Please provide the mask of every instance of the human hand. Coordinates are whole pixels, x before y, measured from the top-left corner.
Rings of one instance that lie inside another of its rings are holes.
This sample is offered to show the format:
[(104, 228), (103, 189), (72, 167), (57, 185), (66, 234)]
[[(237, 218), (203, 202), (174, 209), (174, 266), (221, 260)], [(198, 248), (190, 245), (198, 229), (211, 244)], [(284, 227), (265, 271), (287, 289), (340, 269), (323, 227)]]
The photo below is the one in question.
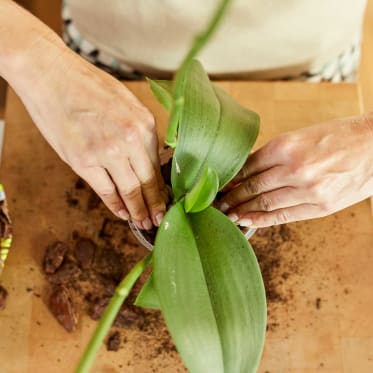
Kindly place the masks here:
[(166, 189), (160, 172), (156, 128), (153, 116), (136, 98), (133, 94), (114, 78), (95, 67), (68, 49), (60, 38), (42, 22), (12, 1), (0, 0), (0, 75), (5, 78), (21, 98), (31, 116), (43, 135), (63, 160), (71, 166), (74, 171), (87, 181), (113, 213), (126, 220), (130, 215), (139, 228), (151, 229), (152, 224), (159, 225), (165, 211)]
[(263, 227), (295, 221), (325, 216), (333, 213), (373, 195), (373, 115), (334, 120), (280, 135), (252, 154), (243, 168), (230, 185), (228, 190), (220, 201), (220, 209), (228, 214), (229, 219), (242, 226)]
[[(45, 137), (65, 162), (69, 164), (73, 170), (88, 182), (111, 211), (122, 218), (128, 219), (128, 214), (141, 229), (150, 229), (152, 224), (159, 225), (165, 211), (165, 199), (167, 194), (160, 172), (158, 152), (158, 141), (154, 119), (150, 112), (138, 101), (134, 95), (115, 79), (76, 56), (64, 66), (64, 83), (59, 79), (60, 71), (53, 78), (48, 80), (49, 99), (40, 106), (38, 100), (34, 101), (39, 112), (35, 120)], [(45, 97), (45, 90), (40, 97)], [(35, 114), (35, 107), (30, 110)]]
[[(132, 218), (140, 229), (150, 229), (153, 225), (159, 225), (165, 211), (165, 201), (167, 194), (160, 171), (158, 151), (158, 141), (155, 122), (152, 115), (125, 86), (109, 75), (79, 57), (65, 47), (61, 47), (46, 70), (36, 78), (15, 83), (18, 92), (34, 121), (44, 136), (61, 158), (95, 190), (109, 209), (116, 215), (124, 219)], [(41, 59), (47, 51), (41, 48)], [(47, 58), (51, 59), (53, 48)]]

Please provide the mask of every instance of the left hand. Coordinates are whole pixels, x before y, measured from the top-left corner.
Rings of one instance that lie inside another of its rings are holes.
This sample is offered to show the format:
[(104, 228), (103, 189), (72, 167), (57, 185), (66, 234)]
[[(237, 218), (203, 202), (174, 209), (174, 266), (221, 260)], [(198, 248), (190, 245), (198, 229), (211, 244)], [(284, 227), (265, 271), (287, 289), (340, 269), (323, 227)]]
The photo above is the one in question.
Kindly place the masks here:
[(240, 172), (228, 187), (228, 191), (219, 202), (221, 211), (228, 213), (229, 219), (242, 226), (263, 227), (329, 215), (373, 195), (373, 115), (362, 116), (335, 120), (280, 135), (252, 154)]

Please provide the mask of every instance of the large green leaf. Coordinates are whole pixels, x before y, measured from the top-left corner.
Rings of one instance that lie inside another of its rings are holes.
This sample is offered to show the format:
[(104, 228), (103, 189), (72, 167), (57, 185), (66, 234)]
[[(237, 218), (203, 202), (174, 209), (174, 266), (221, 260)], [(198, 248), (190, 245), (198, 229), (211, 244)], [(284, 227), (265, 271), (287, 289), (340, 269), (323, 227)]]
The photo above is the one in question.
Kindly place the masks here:
[(212, 207), (194, 214), (185, 214), (181, 203), (177, 203), (168, 212), (163, 220), (156, 237), (154, 256), (153, 280), (160, 302), (162, 311), (177, 348), (191, 373), (251, 373), (256, 371), (263, 347), (266, 324), (266, 308), (264, 288), (258, 264), (250, 246), (238, 229), (227, 217)]
[(258, 134), (259, 128), (259, 115), (241, 106), (221, 89), (210, 82), (207, 75), (199, 61), (194, 60), (186, 74), (185, 83), (184, 103), (181, 115), (176, 149), (174, 155), (172, 167), (172, 187), (177, 200), (192, 189), (206, 165), (217, 171), (219, 179), (219, 189), (225, 186), (236, 174), (243, 165)]

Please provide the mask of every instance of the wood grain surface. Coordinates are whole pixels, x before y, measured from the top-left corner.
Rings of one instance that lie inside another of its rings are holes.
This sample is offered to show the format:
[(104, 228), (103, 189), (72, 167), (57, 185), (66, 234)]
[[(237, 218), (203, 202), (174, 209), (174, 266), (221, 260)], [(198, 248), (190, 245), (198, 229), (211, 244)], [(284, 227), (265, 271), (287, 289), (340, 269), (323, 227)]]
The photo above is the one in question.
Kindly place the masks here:
[[(284, 231), (273, 229), (272, 239), (263, 230), (251, 241), (261, 259), (269, 289), (269, 326), (260, 373), (273, 373), (368, 373), (373, 372), (373, 224), (367, 200), (330, 217), (288, 225)], [(57, 156), (41, 136), (14, 92), (9, 91), (7, 100), (5, 144), (0, 177), (6, 188), (11, 214), (14, 224), (14, 242), (1, 281), (10, 293), (6, 309), (0, 312), (0, 371), (5, 373), (72, 372), (96, 324), (85, 315), (80, 318), (77, 331), (71, 334), (67, 333), (50, 314), (46, 305), (48, 287), (41, 270), (41, 260), (46, 245), (55, 239), (70, 240), (71, 232), (76, 229), (95, 235), (102, 221), (102, 215), (69, 206), (66, 202), (66, 192), (72, 189), (77, 177)], [(280, 133), (337, 117), (359, 114), (360, 106), (357, 86), (352, 84), (264, 83), (225, 82), (219, 83), (239, 101), (259, 113), (263, 119), (257, 147)], [(131, 373), (170, 372), (186, 372), (181, 360), (174, 351), (150, 354), (156, 343), (157, 326), (153, 337), (138, 329), (128, 330), (127, 341), (119, 352), (109, 352), (102, 347), (92, 372), (126, 372)], [(152, 96), (145, 83), (128, 83), (129, 87), (155, 114), (161, 132), (164, 131), (166, 115)]]

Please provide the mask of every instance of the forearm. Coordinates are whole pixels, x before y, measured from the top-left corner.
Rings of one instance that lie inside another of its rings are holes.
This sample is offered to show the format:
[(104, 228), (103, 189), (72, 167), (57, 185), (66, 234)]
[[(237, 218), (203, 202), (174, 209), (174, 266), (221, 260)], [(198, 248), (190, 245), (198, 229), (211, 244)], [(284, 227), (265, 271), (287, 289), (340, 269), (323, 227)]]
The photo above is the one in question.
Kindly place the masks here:
[(27, 95), (29, 88), (37, 84), (48, 72), (60, 55), (67, 49), (63, 42), (55, 33), (39, 20), (20, 6), (9, 0), (0, 0), (0, 75), (7, 80), (10, 85), (16, 90), (19, 95)]

